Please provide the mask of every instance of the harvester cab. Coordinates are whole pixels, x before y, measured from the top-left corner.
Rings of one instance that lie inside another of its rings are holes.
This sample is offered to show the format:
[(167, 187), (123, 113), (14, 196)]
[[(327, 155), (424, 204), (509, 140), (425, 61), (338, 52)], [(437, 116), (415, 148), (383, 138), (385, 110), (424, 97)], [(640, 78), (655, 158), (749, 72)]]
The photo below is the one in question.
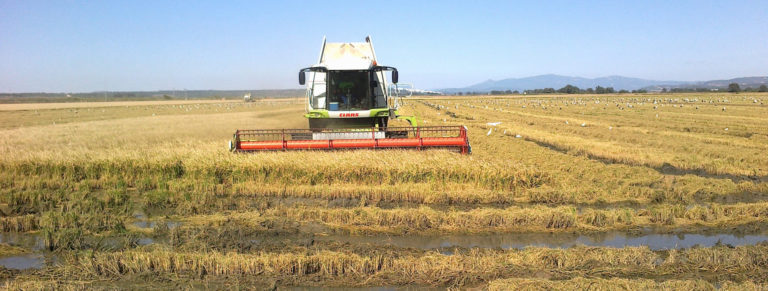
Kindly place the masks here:
[(353, 43), (327, 43), (324, 38), (318, 63), (311, 67), (301, 69), (299, 73), (299, 84), (307, 86), (307, 116), (310, 129), (341, 128), (368, 128), (373, 127), (386, 128), (390, 118), (400, 118), (406, 120), (410, 126), (417, 126), (415, 119), (411, 117), (399, 116), (390, 95), (389, 83), (386, 77), (388, 71), (391, 75), (391, 83), (396, 84), (399, 78), (397, 69), (393, 67), (379, 66), (376, 57), (371, 38), (367, 37), (365, 42)]
[[(465, 126), (443, 126), (419, 127), (414, 117), (400, 115), (398, 106), (399, 90), (391, 90), (398, 88), (399, 74), (397, 68), (379, 65), (376, 56), (370, 36), (364, 42), (342, 43), (327, 43), (324, 37), (318, 64), (299, 70), (299, 84), (306, 86), (306, 115), (309, 129), (238, 130), (230, 144), (230, 149), (236, 152), (266, 150), (314, 149), (378, 149), (393, 148), (414, 149), (445, 148), (468, 154), (471, 150)], [(409, 126), (397, 127), (389, 127), (390, 121), (397, 119), (406, 121)], [(386, 74), (391, 76), (388, 82)]]

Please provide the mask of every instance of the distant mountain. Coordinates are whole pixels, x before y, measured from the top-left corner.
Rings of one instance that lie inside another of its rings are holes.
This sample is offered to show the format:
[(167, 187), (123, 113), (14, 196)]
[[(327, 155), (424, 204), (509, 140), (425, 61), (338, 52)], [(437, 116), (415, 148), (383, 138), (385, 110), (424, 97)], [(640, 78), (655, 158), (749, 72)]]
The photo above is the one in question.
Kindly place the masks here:
[(598, 86), (607, 87), (612, 87), (616, 90), (624, 89), (628, 90), (645, 89), (651, 91), (659, 91), (664, 88), (668, 89), (677, 88), (696, 88), (719, 89), (727, 88), (730, 83), (738, 83), (742, 89), (748, 87), (757, 88), (761, 85), (768, 85), (768, 77), (744, 77), (725, 80), (716, 80), (695, 82), (650, 80), (620, 76), (611, 76), (591, 79), (587, 78), (549, 74), (522, 78), (512, 78), (500, 80), (490, 80), (466, 87), (462, 88), (450, 88), (438, 90), (438, 91), (449, 94), (459, 92), (488, 92), (494, 90), (515, 90), (520, 91), (536, 89), (550, 88), (559, 89), (569, 84), (584, 89)]
[(679, 85), (687, 84), (687, 82), (673, 81), (664, 81), (650, 80), (618, 76), (611, 76), (591, 79), (587, 78), (556, 75), (554, 74), (543, 75), (521, 78), (512, 78), (500, 80), (490, 80), (463, 88), (454, 88), (439, 90), (443, 92), (448, 93), (471, 91), (485, 92), (493, 90), (516, 90), (520, 91), (533, 89), (550, 88), (559, 89), (569, 84), (581, 88), (593, 88), (597, 86), (608, 87), (612, 87), (617, 90), (625, 89), (628, 90), (634, 90), (646, 87), (660, 84)]

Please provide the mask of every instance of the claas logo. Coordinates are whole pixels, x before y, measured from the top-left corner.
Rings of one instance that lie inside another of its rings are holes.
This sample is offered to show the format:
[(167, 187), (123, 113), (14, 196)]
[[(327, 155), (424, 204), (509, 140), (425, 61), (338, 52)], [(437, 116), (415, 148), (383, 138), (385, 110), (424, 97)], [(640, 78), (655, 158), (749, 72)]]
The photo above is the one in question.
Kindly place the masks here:
[(340, 113), (340, 117), (358, 117), (359, 115), (359, 113)]

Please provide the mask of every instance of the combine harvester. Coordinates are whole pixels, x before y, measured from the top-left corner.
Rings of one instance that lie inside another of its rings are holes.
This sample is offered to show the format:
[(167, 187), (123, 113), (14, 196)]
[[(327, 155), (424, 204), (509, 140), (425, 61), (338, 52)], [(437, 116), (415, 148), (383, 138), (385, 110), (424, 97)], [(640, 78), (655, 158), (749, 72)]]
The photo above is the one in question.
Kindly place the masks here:
[[(318, 64), (299, 70), (299, 83), (306, 86), (307, 107), (305, 116), (309, 122), (309, 129), (237, 130), (230, 144), (230, 150), (237, 152), (276, 150), (326, 150), (349, 149), (414, 149), (418, 150), (441, 148), (453, 150), (465, 154), (470, 154), (471, 150), (465, 126), (418, 126), (415, 117), (398, 115), (399, 99), (397, 86), (398, 80), (398, 71), (395, 67), (382, 66), (378, 64), (370, 36), (362, 43), (327, 43), (324, 39)], [(389, 122), (394, 119), (406, 120), (410, 126), (400, 127), (388, 127)], [(384, 72), (391, 72), (391, 89)]]

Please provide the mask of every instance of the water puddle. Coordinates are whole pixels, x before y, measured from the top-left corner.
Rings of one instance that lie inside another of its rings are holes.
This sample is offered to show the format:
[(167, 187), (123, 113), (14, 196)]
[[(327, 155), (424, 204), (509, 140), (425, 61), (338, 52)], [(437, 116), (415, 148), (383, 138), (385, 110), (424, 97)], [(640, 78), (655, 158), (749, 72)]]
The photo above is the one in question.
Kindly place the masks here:
[(22, 255), (12, 256), (0, 258), (0, 266), (10, 269), (22, 270), (29, 269), (39, 269), (43, 267), (45, 263), (45, 259), (43, 255), (39, 254), (24, 254)]
[(148, 221), (144, 220), (142, 221), (138, 221), (133, 223), (133, 225), (139, 228), (147, 228), (154, 229), (157, 225), (163, 226), (163, 225), (169, 229), (172, 229), (177, 227), (181, 225), (183, 223), (176, 221), (163, 221), (159, 222), (155, 221)]
[(0, 232), (0, 243), (4, 243), (10, 245), (17, 246), (33, 250), (42, 250), (45, 246), (43, 238), (38, 234), (21, 233), (13, 232)]
[(154, 244), (155, 242), (156, 241), (152, 238), (144, 237), (138, 240), (137, 244), (142, 246), (147, 245)]
[(653, 250), (659, 250), (689, 248), (694, 246), (709, 247), (719, 244), (723, 244), (735, 246), (746, 245), (753, 245), (763, 242), (768, 242), (768, 235), (763, 233), (759, 234), (736, 235), (732, 234), (647, 234), (636, 235), (619, 232), (594, 234), (548, 233), (491, 234), (483, 235), (415, 236), (324, 236), (314, 237), (319, 241), (329, 241), (346, 242), (359, 244), (386, 245), (407, 248), (430, 249), (452, 248), (456, 247), (467, 248), (486, 248), (519, 249), (531, 246), (553, 248), (567, 248), (580, 245), (622, 248), (626, 247), (647, 246)]

